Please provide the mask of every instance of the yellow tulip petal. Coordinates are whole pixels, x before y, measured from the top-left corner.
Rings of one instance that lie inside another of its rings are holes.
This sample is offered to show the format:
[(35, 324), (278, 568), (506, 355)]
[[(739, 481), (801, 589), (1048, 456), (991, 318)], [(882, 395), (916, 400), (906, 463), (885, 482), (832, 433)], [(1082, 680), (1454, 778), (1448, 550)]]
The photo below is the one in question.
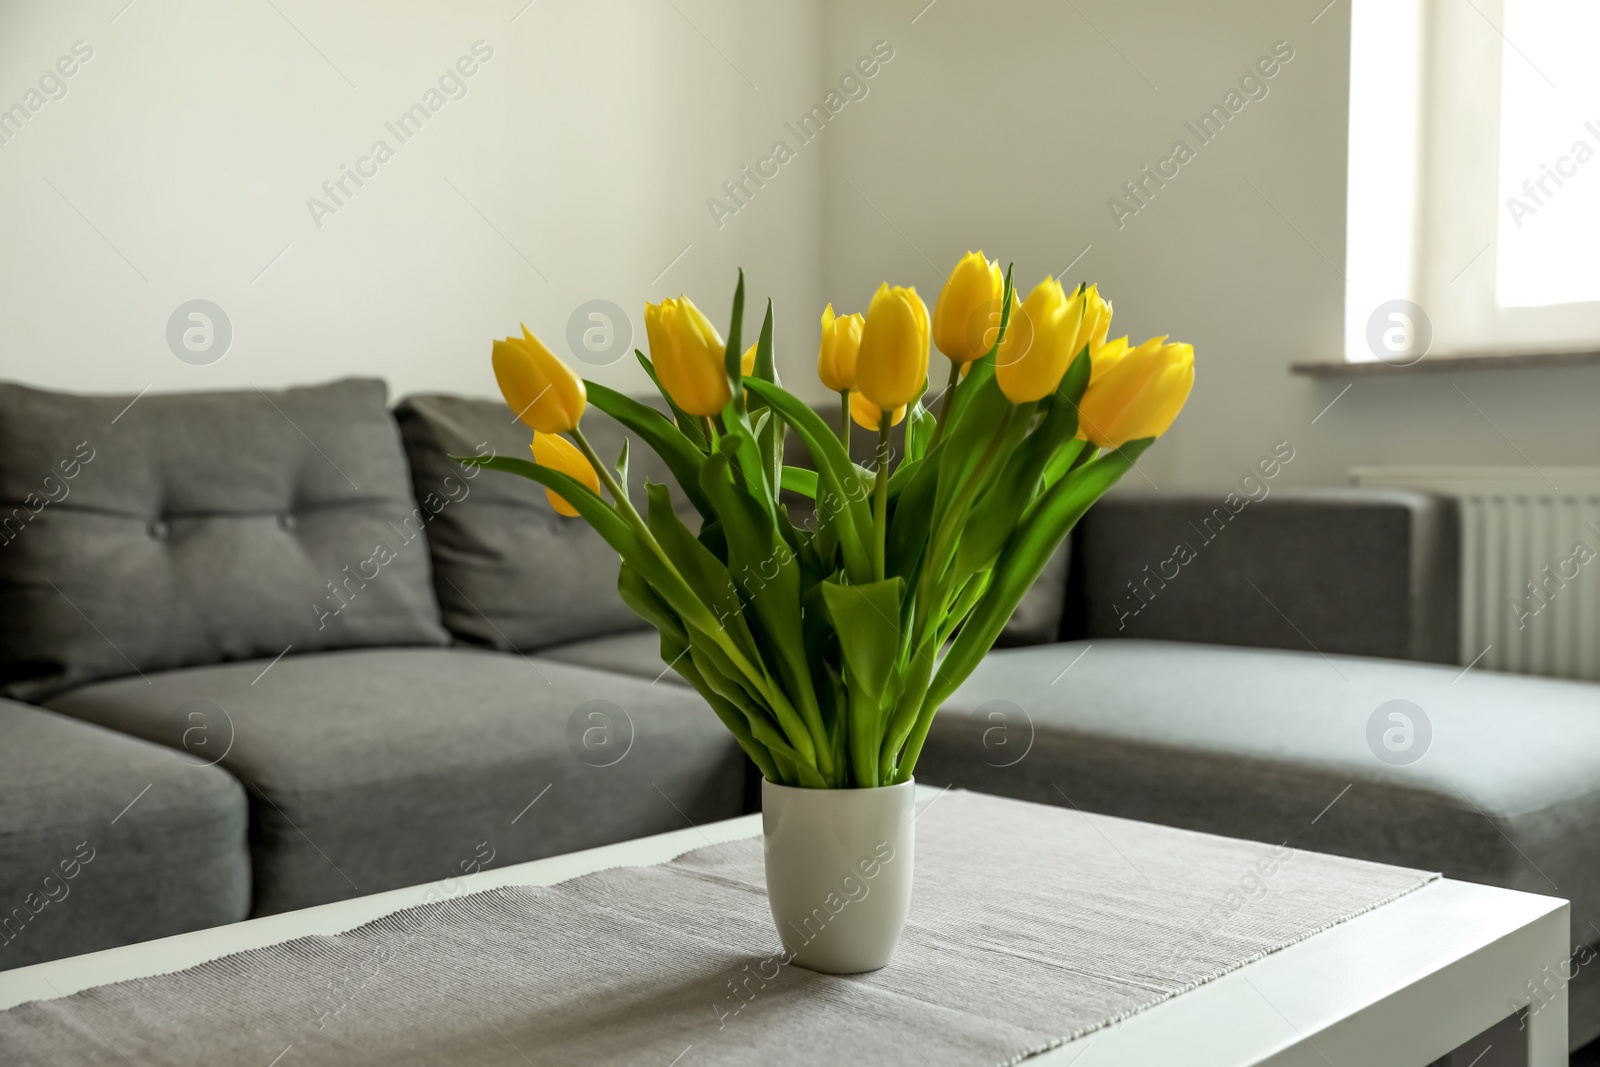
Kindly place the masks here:
[(715, 415), (725, 408), (731, 396), (725, 361), (725, 343), (710, 322), (686, 296), (663, 300), (659, 305), (645, 304), (646, 329), (652, 362), (663, 389), (677, 406), (691, 415)]
[(935, 346), (953, 362), (965, 364), (985, 355), (992, 344), (993, 328), (997, 326), (1004, 286), (1004, 277), (997, 263), (987, 260), (983, 253), (969, 251), (951, 272), (938, 298), (932, 320), (932, 333)]
[(929, 353), (929, 319), (926, 306), (914, 288), (900, 287), (890, 288), (886, 283), (881, 285), (866, 314), (856, 364), (856, 388), (881, 409), (901, 407), (917, 399), (926, 391)]
[[(553, 434), (536, 432), (531, 447), (535, 464), (556, 470), (584, 483), (598, 496), (600, 490), (600, 481), (597, 472), (578, 449), (564, 438)], [(554, 491), (546, 488), (547, 498), (555, 510), (563, 516), (575, 517), (580, 514), (567, 500)]]
[(1007, 331), (996, 355), (996, 379), (1001, 391), (1014, 403), (1026, 403), (1039, 400), (1055, 391), (1075, 355), (1081, 350), (1077, 340), (1082, 330), (1085, 307), (1085, 294), (1077, 291), (1068, 296), (1058, 281), (1048, 275), (1013, 312)]
[(566, 432), (577, 426), (586, 405), (586, 389), (582, 380), (523, 326), (524, 337), (494, 341), (492, 359), (496, 378), (504, 398), (517, 417), (537, 432), (552, 433)]
[[(875, 434), (881, 430), (882, 409), (857, 391), (850, 394), (850, 417), (856, 424)], [(890, 426), (897, 425), (903, 421), (907, 410), (904, 405), (893, 410)]]
[(822, 316), (818, 363), (818, 377), (832, 393), (855, 388), (858, 356), (864, 319), (860, 313), (837, 317), (830, 302), (826, 307)]
[(1155, 338), (1127, 351), (1103, 368), (1097, 380), (1092, 380), (1080, 404), (1080, 435), (1099, 448), (1116, 448), (1129, 441), (1164, 435), (1178, 415), (1191, 392), (1194, 376), (1192, 345), (1165, 343), (1165, 338)]

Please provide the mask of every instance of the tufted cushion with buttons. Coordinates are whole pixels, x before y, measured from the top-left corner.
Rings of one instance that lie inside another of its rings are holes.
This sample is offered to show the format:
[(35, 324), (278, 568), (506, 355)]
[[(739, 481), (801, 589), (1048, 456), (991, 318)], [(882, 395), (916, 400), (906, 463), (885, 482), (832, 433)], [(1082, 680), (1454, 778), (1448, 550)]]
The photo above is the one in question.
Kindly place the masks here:
[(348, 380), (290, 390), (129, 396), (77, 396), (0, 383), (0, 687), (10, 696), (36, 701), (83, 682), (177, 668), (321, 650), (380, 645), (441, 645), (447, 642), (432, 594), (428, 553), (403, 451), (379, 380)]

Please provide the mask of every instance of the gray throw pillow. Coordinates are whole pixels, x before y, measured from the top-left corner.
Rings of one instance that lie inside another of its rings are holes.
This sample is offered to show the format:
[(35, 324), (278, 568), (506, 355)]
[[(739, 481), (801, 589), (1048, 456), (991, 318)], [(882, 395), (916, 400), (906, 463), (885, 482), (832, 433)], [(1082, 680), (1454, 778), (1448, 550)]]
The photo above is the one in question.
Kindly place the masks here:
[[(396, 409), (419, 498), (427, 503), (430, 492), (442, 500), (429, 528), (436, 591), (446, 627), (462, 642), (505, 651), (528, 652), (555, 645), (647, 627), (625, 604), (615, 589), (620, 562), (616, 553), (583, 519), (560, 516), (549, 504), (542, 485), (498, 471), (463, 470), (449, 455), (494, 454), (530, 459), (531, 430), (515, 418), (503, 402), (439, 395), (407, 397)], [(636, 440), (629, 443), (630, 493), (636, 506), (644, 510), (644, 478), (672, 486), (675, 508), (692, 529), (698, 529), (698, 515), (681, 495), (663, 462), (646, 446)], [(607, 462), (615, 460), (628, 433), (592, 405), (582, 424), (587, 437)]]
[(37, 701), (83, 682), (176, 668), (340, 648), (385, 645), (440, 645), (447, 642), (432, 594), (421, 510), (411, 496), (406, 462), (380, 380), (350, 380), (289, 390), (126, 396), (79, 396), (0, 383), (0, 688), (8, 696)]

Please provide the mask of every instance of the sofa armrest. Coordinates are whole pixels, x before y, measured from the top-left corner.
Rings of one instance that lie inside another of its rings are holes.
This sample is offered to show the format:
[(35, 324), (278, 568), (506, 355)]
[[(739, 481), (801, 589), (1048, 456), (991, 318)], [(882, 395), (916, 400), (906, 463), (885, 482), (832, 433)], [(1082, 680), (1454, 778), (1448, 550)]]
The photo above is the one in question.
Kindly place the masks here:
[(1399, 489), (1278, 490), (1253, 501), (1235, 492), (1225, 496), (1132, 492), (1110, 495), (1092, 508), (1075, 530), (1065, 629), (1067, 638), (1126, 637), (1296, 649), (1441, 662), (1459, 661), (1459, 522), (1454, 499)]

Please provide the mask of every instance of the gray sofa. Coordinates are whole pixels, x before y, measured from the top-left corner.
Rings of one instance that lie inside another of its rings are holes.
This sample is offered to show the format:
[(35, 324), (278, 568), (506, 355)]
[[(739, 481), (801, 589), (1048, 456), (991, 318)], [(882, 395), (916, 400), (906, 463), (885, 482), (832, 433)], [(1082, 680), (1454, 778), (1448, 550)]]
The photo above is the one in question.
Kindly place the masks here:
[[(82, 398), (0, 384), (0, 771), (0, 969), (731, 817), (754, 808), (753, 773), (707, 708), (660, 663), (656, 641), (615, 596), (615, 556), (579, 522), (557, 517), (531, 482), (458, 468), (448, 452), (525, 453), (528, 433), (497, 402), (414, 396), (390, 411), (380, 382), (350, 381), (271, 393)], [(1331, 490), (1272, 494), (1229, 507), (1218, 497), (1117, 494), (1091, 511), (998, 650), (940, 714), (921, 759), (920, 780), (1420, 867), (1572, 900), (1574, 945), (1600, 941), (1600, 686), (1461, 670), (1456, 660), (1456, 517), (1448, 501), (1412, 493)], [(1571, 987), (1574, 1045), (1600, 1033), (1600, 984), (1581, 971)], [(1384, 745), (1391, 700), (1412, 721), (1411, 749)], [(616, 453), (623, 436), (597, 413), (585, 426), (603, 453)], [(631, 483), (666, 477), (642, 447), (631, 451)]]

